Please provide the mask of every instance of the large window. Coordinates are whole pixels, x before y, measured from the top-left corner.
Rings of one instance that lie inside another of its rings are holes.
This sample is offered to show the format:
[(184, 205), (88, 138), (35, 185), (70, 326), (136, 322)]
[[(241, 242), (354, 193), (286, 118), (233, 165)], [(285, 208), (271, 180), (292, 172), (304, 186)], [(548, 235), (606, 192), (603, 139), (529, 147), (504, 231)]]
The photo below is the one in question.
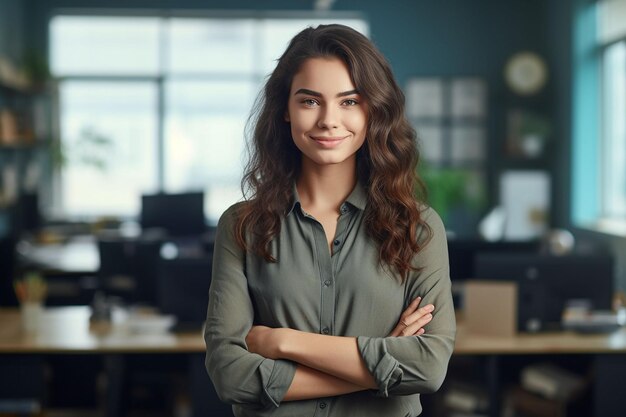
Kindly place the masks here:
[(604, 218), (617, 220), (621, 219), (626, 221), (626, 41), (621, 41), (606, 48), (603, 59), (604, 65), (603, 79), (604, 83), (604, 114), (602, 142), (603, 146), (602, 153), (602, 170), (603, 182), (602, 199), (603, 205), (602, 210)]
[(591, 2), (577, 0), (574, 8), (572, 101), (572, 218), (574, 225), (612, 234), (626, 235), (626, 0), (607, 0)]
[(626, 0), (612, 0), (599, 3), (598, 14), (598, 42), (601, 53), (601, 71), (602, 88), (600, 150), (599, 154), (601, 187), (601, 204), (598, 211), (599, 217), (607, 229), (626, 231)]
[(344, 16), (337, 19), (212, 18), (100, 16), (59, 15), (52, 19), (50, 25), (50, 59), (52, 72), (59, 82), (60, 108), (60, 132), (64, 162), (60, 175), (61, 189), (57, 192), (56, 210), (69, 217), (92, 218), (98, 216), (132, 217), (138, 213), (141, 193), (204, 190), (206, 197), (206, 216), (214, 223), (224, 209), (241, 198), (239, 185), (244, 161), (244, 127), (258, 91), (291, 37), (305, 27), (325, 23), (344, 23), (367, 35), (367, 25), (363, 20)]

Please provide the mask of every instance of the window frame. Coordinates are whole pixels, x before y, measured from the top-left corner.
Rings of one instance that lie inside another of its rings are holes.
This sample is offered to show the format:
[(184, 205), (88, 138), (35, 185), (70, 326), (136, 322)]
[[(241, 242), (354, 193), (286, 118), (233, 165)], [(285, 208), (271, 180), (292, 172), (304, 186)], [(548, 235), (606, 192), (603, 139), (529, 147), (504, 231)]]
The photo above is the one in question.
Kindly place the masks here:
[[(157, 158), (156, 163), (157, 169), (156, 192), (167, 192), (165, 149), (166, 145), (166, 95), (168, 81), (179, 79), (189, 79), (209, 81), (217, 81), (228, 79), (254, 80), (260, 86), (266, 75), (258, 57), (254, 57), (256, 67), (252, 73), (231, 75), (220, 73), (187, 74), (170, 72), (165, 62), (163, 50), (168, 50), (168, 41), (165, 33), (166, 21), (172, 19), (250, 19), (255, 21), (255, 30), (259, 30), (265, 20), (361, 20), (368, 34), (370, 30), (369, 20), (363, 13), (354, 11), (270, 11), (234, 10), (230, 11), (216, 10), (170, 10), (166, 11), (149, 9), (139, 10), (62, 8), (53, 10), (48, 21), (48, 42), (51, 42), (50, 30), (52, 20), (59, 16), (82, 17), (152, 17), (160, 19), (159, 60), (158, 74), (112, 75), (68, 75), (54, 76), (55, 83), (79, 80), (86, 81), (122, 81), (135, 80), (155, 83), (157, 91), (157, 125), (156, 140)], [(52, 191), (50, 199), (50, 208), (45, 215), (51, 219), (86, 221), (94, 220), (97, 216), (69, 216), (62, 209), (63, 200), (62, 193), (63, 184), (62, 170), (52, 167), (49, 185)], [(60, 114), (57, 107), (54, 139), (60, 142)], [(118, 217), (122, 220), (134, 220), (134, 215)], [(218, 219), (206, 218), (213, 224)]]
[(607, 140), (605, 78), (605, 51), (613, 44), (626, 41), (626, 27), (623, 35), (615, 36), (615, 31), (609, 32), (601, 23), (601, 9), (605, 2), (599, 2), (590, 4), (579, 1), (574, 9), (572, 48), (572, 105), (571, 122), (572, 136), (571, 159), (571, 174), (570, 223), (576, 228), (616, 236), (626, 236), (626, 218), (612, 217), (607, 215), (605, 196), (607, 192), (605, 180), (607, 174), (604, 168)]

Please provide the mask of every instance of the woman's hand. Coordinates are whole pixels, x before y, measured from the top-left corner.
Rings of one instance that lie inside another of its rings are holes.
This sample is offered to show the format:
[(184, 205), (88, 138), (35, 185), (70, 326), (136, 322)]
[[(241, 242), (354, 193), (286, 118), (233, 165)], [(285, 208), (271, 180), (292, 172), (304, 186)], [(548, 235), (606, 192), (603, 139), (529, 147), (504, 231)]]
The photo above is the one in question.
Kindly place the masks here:
[(434, 311), (434, 305), (429, 304), (421, 308), (418, 308), (422, 297), (416, 297), (401, 315), (398, 323), (389, 336), (418, 336), (424, 334), (424, 326), (432, 320), (432, 311)]
[(285, 339), (286, 333), (291, 329), (283, 328), (271, 328), (266, 326), (256, 325), (251, 328), (251, 329), (246, 337), (246, 343), (248, 347), (248, 351), (252, 353), (256, 353), (268, 359), (279, 359), (281, 351), (282, 344)]

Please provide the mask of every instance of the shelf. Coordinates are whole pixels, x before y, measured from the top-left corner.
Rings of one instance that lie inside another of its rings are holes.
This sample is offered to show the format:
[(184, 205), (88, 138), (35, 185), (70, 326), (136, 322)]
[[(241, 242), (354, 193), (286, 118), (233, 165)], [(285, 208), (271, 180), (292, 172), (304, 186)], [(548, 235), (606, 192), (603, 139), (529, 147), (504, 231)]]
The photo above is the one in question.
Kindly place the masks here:
[(2, 144), (0, 144), (0, 152), (26, 151), (39, 149), (45, 147), (49, 146), (51, 142), (47, 140), (36, 140), (35, 142), (29, 143)]
[(34, 86), (30, 85), (25, 87), (12, 85), (7, 84), (0, 81), (0, 93), (16, 95), (36, 95), (46, 93), (49, 89), (49, 83), (41, 86)]

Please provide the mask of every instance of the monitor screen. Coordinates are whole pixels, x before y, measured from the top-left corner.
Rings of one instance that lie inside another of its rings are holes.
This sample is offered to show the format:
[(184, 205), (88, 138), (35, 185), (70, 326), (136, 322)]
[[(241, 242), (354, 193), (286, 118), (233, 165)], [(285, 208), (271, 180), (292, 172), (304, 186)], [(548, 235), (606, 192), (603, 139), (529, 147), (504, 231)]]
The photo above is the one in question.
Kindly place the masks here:
[(476, 255), (483, 252), (496, 253), (494, 252), (523, 253), (530, 254), (539, 252), (540, 244), (539, 240), (527, 241), (508, 241), (490, 242), (482, 240), (468, 240), (450, 239), (448, 242), (448, 247), (450, 270), (450, 278), (454, 281), (470, 279), (475, 277), (476, 267)]
[(535, 313), (545, 325), (541, 327), (554, 327), (560, 323), (563, 310), (568, 300), (577, 299), (584, 299), (589, 301), (593, 310), (611, 310), (614, 287), (613, 266), (613, 257), (606, 255), (577, 255), (555, 256), (539, 254), (499, 253), (478, 253), (476, 259), (475, 279), (517, 281), (519, 291), (518, 302), (522, 317), (525, 309), (534, 309)]
[(188, 192), (190, 193), (142, 195), (140, 223), (143, 229), (154, 228), (164, 229), (171, 236), (177, 237), (184, 236), (197, 236), (205, 233), (206, 225), (204, 215), (204, 194), (201, 192)]

